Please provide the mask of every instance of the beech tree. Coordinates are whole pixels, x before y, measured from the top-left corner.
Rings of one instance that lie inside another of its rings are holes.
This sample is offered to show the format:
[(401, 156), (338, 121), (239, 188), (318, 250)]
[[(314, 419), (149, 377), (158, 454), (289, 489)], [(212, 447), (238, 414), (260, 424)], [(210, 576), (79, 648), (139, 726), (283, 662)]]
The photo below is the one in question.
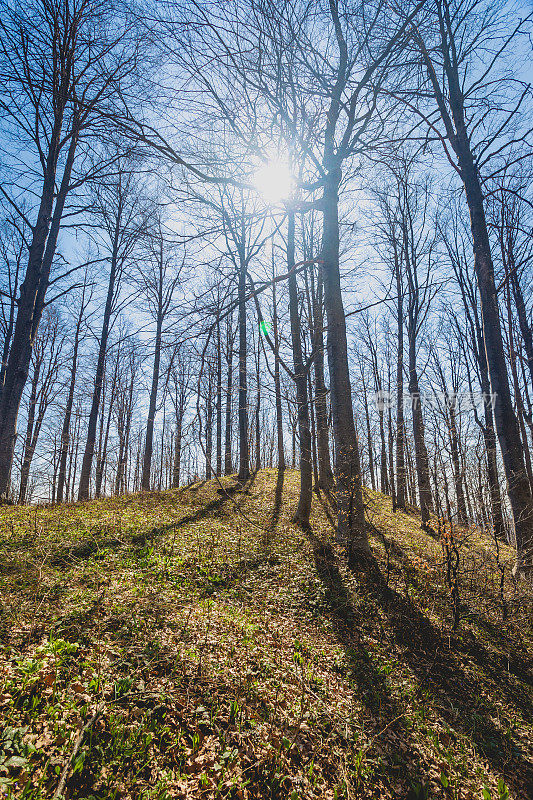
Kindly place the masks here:
[(154, 226), (154, 230), (148, 232), (150, 254), (143, 262), (137, 276), (149, 309), (155, 320), (156, 325), (152, 374), (141, 482), (141, 490), (149, 491), (150, 485), (154, 427), (160, 374), (161, 351), (163, 339), (163, 327), (165, 319), (171, 310), (176, 290), (181, 280), (181, 270), (176, 264), (175, 246), (164, 229), (160, 217)]
[(95, 187), (94, 206), (95, 216), (101, 226), (99, 230), (99, 243), (109, 263), (109, 273), (106, 298), (103, 314), (96, 370), (87, 430), (87, 435), (80, 476), (78, 492), (78, 500), (88, 500), (94, 452), (96, 441), (97, 426), (110, 327), (113, 313), (117, 311), (120, 283), (125, 269), (128, 264), (145, 225), (145, 216), (141, 205), (136, 178), (124, 163), (112, 179), (107, 181), (107, 185)]
[(46, 315), (45, 321), (36, 339), (35, 346), (32, 352), (32, 374), (28, 404), (26, 427), (22, 457), (18, 503), (25, 504), (30, 474), (30, 469), (37, 445), (45, 415), (50, 404), (55, 398), (59, 390), (58, 382), (64, 339), (60, 332), (61, 320), (58, 314), (53, 311)]
[(61, 433), (56, 492), (56, 497), (58, 504), (63, 501), (66, 478), (67, 461), (71, 439), (71, 422), (78, 367), (79, 350), (82, 333), (82, 327), (86, 322), (85, 317), (91, 294), (87, 287), (87, 276), (86, 276), (79, 305), (79, 309), (76, 319), (71, 359), (70, 376)]
[[(327, 319), (327, 346), (335, 452), (337, 515), (337, 536), (347, 549), (350, 563), (355, 564), (360, 556), (370, 553), (366, 537), (359, 454), (353, 413), (345, 317), (341, 286), (339, 234), (339, 196), (343, 181), (343, 167), (348, 168), (357, 156), (362, 157), (381, 128), (381, 120), (376, 113), (376, 84), (380, 85), (390, 59), (417, 10), (416, 5), (407, 20), (397, 22), (389, 17), (389, 30), (384, 34), (380, 24), (383, 7), (379, 2), (371, 15), (363, 15), (359, 7), (350, 7), (350, 14), (344, 14), (335, 0), (331, 0), (316, 10), (305, 7), (279, 8), (274, 2), (255, 8), (254, 28), (260, 31), (261, 53), (266, 39), (270, 45), (258, 68), (256, 63), (232, 61), (232, 67), (245, 87), (259, 92), (290, 148), (295, 148), (315, 179), (308, 182), (308, 188), (317, 191), (322, 215), (322, 248), (321, 255), (324, 284), (324, 302)], [(314, 35), (316, 19), (321, 22), (323, 34), (319, 42)], [(313, 93), (317, 75), (320, 76), (320, 89)], [(324, 119), (323, 127), (317, 126), (315, 119)], [(267, 67), (268, 56), (273, 62)]]
[[(92, 0), (33, 0), (23, 4), (5, 0), (0, 5), (0, 106), (4, 119), (8, 161), (17, 164), (16, 153), (26, 148), (30, 156), (30, 169), (15, 176), (12, 186), (1, 190), (4, 199), (28, 229), (28, 259), (17, 302), (17, 310), (0, 399), (0, 495), (6, 495), (9, 486), (19, 406), (28, 375), (32, 348), (45, 305), (48, 287), (60, 277), (51, 277), (67, 197), (87, 176), (75, 171), (79, 151), (84, 149), (83, 143), (95, 132), (104, 111), (109, 115), (118, 85), (126, 83), (135, 65), (134, 49), (130, 43), (128, 26), (112, 8)], [(36, 195), (31, 185), (39, 186)]]
[[(513, 513), (517, 550), (516, 573), (530, 574), (533, 569), (533, 502), (524, 460), (524, 453), (517, 416), (514, 410), (506, 364), (491, 245), (486, 214), (486, 183), (498, 170), (497, 160), (518, 138), (523, 141), (529, 134), (528, 126), (516, 129), (517, 114), (529, 95), (529, 87), (505, 74), (502, 61), (511, 46), (519, 46), (519, 36), (529, 33), (529, 19), (510, 22), (503, 6), (477, 0), (435, 0), (424, 9), (423, 19), (410, 24), (411, 57), (416, 58), (417, 68), (405, 72), (401, 90), (393, 88), (392, 93), (403, 99), (410, 112), (417, 114), (428, 131), (428, 137), (439, 143), (462, 184), (469, 212), (476, 278), (479, 291), (484, 346), (486, 354), (491, 390), (494, 397), (494, 420), (507, 480), (507, 489)], [(493, 110), (493, 119), (486, 126), (487, 106)], [(494, 101), (497, 85), (505, 101)]]
[[(518, 574), (530, 571), (533, 469), (533, 370), (530, 91), (510, 50), (530, 28), (510, 7), (481, 0), (370, 1), (352, 0), (247, 0), (226, 4), (180, 0), (136, 6), (134, 20), (123, 7), (93, 0), (31, 0), (27, 5), (1, 0), (0, 112), (3, 183), (0, 188), (0, 493), (6, 498), (67, 500), (137, 490), (176, 488), (192, 480), (239, 473), (217, 489), (241, 492), (259, 467), (278, 467), (272, 527), (277, 524), (287, 466), (299, 468), (300, 490), (293, 521), (308, 527), (314, 498), (336, 515), (334, 547), (352, 569), (371, 568), (364, 485), (391, 495), (395, 512), (419, 507), (424, 528), (438, 538), (446, 527), (491, 529), (497, 542), (516, 538)], [(62, 359), (43, 351), (41, 317), (61, 319)], [(15, 440), (18, 407), (25, 413), (26, 436)], [(465, 409), (462, 398), (481, 389), (484, 402)], [(179, 266), (186, 243), (188, 281)]]

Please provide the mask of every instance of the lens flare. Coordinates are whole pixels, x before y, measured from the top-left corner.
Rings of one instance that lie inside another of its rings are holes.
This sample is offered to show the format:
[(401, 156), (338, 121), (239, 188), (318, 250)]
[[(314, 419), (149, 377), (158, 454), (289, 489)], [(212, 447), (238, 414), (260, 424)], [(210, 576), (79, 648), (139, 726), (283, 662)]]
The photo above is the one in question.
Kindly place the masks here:
[(278, 203), (288, 198), (292, 191), (294, 183), (294, 179), (288, 164), (282, 160), (276, 159), (269, 162), (258, 169), (255, 174), (253, 182), (256, 188), (267, 202), (272, 203)]

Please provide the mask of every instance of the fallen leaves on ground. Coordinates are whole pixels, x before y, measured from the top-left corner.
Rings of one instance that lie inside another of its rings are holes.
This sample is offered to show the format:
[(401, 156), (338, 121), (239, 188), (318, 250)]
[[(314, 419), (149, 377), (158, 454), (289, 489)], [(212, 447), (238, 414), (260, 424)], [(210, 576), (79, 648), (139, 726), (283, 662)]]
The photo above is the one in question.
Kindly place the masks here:
[(7, 507), (0, 510), (1, 583), (0, 632), (2, 636), (0, 706), (5, 724), (0, 738), (0, 790), (7, 798), (50, 799), (67, 769), (65, 796), (72, 798), (247, 798), (441, 798), (497, 800), (531, 797), (532, 751), (531, 594), (511, 580), (512, 550), (501, 544), (498, 555), (492, 541), (477, 530), (460, 531), (460, 627), (452, 632), (452, 606), (441, 544), (436, 536), (421, 531), (416, 514), (392, 513), (389, 498), (367, 492), (369, 532), (377, 570), (348, 572), (334, 544), (326, 506), (315, 497), (311, 531), (304, 532), (289, 522), (297, 499), (298, 473), (287, 471), (279, 511), (275, 512), (276, 471), (264, 469), (241, 491), (232, 478), (223, 478), (224, 490), (214, 481), (182, 489), (55, 507)]

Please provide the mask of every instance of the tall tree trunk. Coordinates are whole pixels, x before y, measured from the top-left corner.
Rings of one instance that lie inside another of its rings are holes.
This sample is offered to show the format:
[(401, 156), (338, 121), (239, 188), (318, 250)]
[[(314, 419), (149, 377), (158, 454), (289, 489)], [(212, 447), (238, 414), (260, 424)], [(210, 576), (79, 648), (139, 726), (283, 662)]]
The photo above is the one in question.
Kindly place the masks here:
[(53, 466), (53, 470), (51, 482), (50, 501), (52, 505), (56, 503), (56, 492), (57, 476), (59, 464), (58, 455), (59, 457), (59, 451), (57, 439), (57, 434), (54, 437)]
[(295, 265), (295, 217), (293, 211), (288, 211), (287, 249), (287, 262), (289, 298), (289, 307), (294, 374), (296, 388), (298, 427), (300, 446), (300, 491), (298, 505), (293, 517), (294, 522), (308, 527), (312, 500), (312, 477), (311, 438), (308, 397), (307, 392), (307, 377), (303, 360), (300, 317), (298, 303), (297, 281), (294, 269)]
[(446, 377), (437, 356), (435, 358), (436, 366), (445, 399), (445, 413), (449, 439), (454, 483), (457, 507), (457, 520), (459, 524), (466, 525), (468, 520), (467, 508), (463, 486), (463, 468), (461, 464), (459, 435), (457, 425), (456, 410), (457, 412), (457, 395), (455, 390), (449, 391)]
[(247, 332), (246, 309), (246, 261), (241, 253), (238, 283), (238, 306), (239, 328), (239, 381), (238, 404), (239, 450), (239, 465), (238, 480), (243, 481), (248, 480), (249, 474), (248, 414), (247, 399)]
[(476, 337), (477, 344), (476, 353), (479, 368), (480, 384), (483, 399), (484, 421), (481, 425), (486, 450), (487, 468), (487, 477), (491, 502), (491, 512), (494, 536), (500, 540), (505, 541), (506, 535), (502, 509), (502, 504), (498, 472), (496, 436), (494, 426), (493, 411), (487, 361), (482, 332), (476, 317), (474, 316), (475, 329), (471, 334)]
[(477, 478), (478, 476), (477, 491), (477, 501), (476, 518), (481, 520), (481, 525), (484, 530), (488, 530), (489, 524), (484, 501), (484, 487), (482, 466), (481, 459), (479, 459), (478, 462)]
[(176, 421), (173, 468), (172, 475), (172, 488), (178, 488), (180, 483), (181, 453), (182, 427), (182, 415), (178, 413)]
[(367, 433), (368, 449), (369, 467), (371, 483), (371, 487), (375, 491), (376, 487), (372, 438), (370, 418), (367, 391), (362, 364), (361, 366), (361, 377), (363, 392), (363, 398)]
[(503, 519), (500, 487), (498, 475), (497, 456), (496, 437), (493, 425), (492, 414), (488, 399), (485, 404), (485, 425), (483, 431), (487, 461), (487, 477), (491, 501), (492, 520), (495, 537), (506, 542), (506, 536), (505, 527)]
[(259, 338), (257, 351), (256, 374), (256, 396), (255, 419), (255, 472), (259, 471), (261, 468), (261, 427), (260, 423), (261, 401), (261, 386), (260, 363), (261, 348), (260, 341), (261, 332), (258, 333)]
[(165, 447), (165, 440), (166, 418), (166, 410), (165, 405), (163, 400), (163, 417), (161, 429), (161, 442), (160, 459), (159, 466), (158, 487), (158, 491), (161, 491), (163, 487), (164, 465)]
[(381, 448), (380, 459), (380, 491), (385, 494), (390, 494), (390, 488), (388, 479), (386, 446), (384, 422), (384, 413), (383, 409), (379, 409), (379, 424)]
[[(406, 438), (404, 439), (404, 448), (406, 456), (406, 478), (409, 502), (412, 507), (416, 507), (417, 503), (415, 480), (415, 470), (413, 466), (413, 457), (412, 450)], [(405, 437), (405, 427), (403, 432)]]
[(50, 273), (56, 250), (61, 221), (68, 192), (78, 138), (77, 128), (72, 136), (60, 186), (54, 208), (55, 181), (62, 123), (62, 116), (57, 118), (51, 138), (49, 151), (45, 169), (42, 193), (36, 223), (33, 229), (26, 274), (20, 289), (16, 320), (0, 398), (0, 497), (8, 494), (16, 436), (16, 425), (21, 399), (28, 375), (33, 344), (43, 312)]
[(127, 472), (130, 460), (130, 446), (131, 428), (133, 412), (133, 398), (135, 374), (132, 368), (129, 392), (125, 429), (124, 455), (122, 469), (120, 491), (123, 493), (128, 491), (129, 481)]
[(117, 275), (117, 267), (118, 247), (120, 231), (120, 218), (118, 214), (115, 228), (107, 295), (103, 318), (95, 380), (89, 417), (86, 443), (82, 463), (78, 492), (78, 500), (83, 501), (89, 499), (89, 490), (96, 437), (98, 416), (102, 391), (110, 323)]
[(406, 510), (406, 481), (405, 450), (404, 446), (405, 440), (403, 383), (404, 333), (403, 290), (400, 261), (395, 248), (395, 272), (397, 295), (397, 343), (398, 341), (396, 372), (396, 488), (395, 501), (393, 505), (394, 510)]
[[(275, 397), (276, 419), (276, 429), (278, 460), (278, 472), (283, 472), (286, 466), (284, 448), (283, 423), (282, 397), (281, 392), (280, 369), (279, 359), (276, 356), (274, 362), (274, 379)], [(273, 281), (272, 288), (273, 318), (273, 334), (276, 353), (278, 352), (280, 342), (279, 337), (278, 321), (276, 297), (276, 285)], [(273, 267), (273, 278), (275, 277)]]
[(106, 402), (107, 398), (106, 393), (108, 387), (107, 384), (107, 379), (106, 370), (108, 366), (106, 358), (106, 364), (104, 368), (104, 372), (100, 405), (101, 411), (99, 415), (98, 432), (98, 442), (96, 452), (95, 479), (95, 497), (99, 497), (100, 489), (102, 452), (103, 447)]
[(79, 343), (80, 333), (85, 307), (85, 287), (76, 324), (68, 392), (62, 428), (60, 449), (59, 466), (57, 482), (56, 501), (62, 504), (65, 485), (67, 460), (70, 443), (70, 431), (72, 411), (77, 373)]
[(524, 421), (524, 412), (525, 412), (516, 363), (516, 353), (514, 341), (513, 319), (511, 305), (511, 296), (509, 284), (508, 284), (505, 291), (507, 309), (508, 331), (509, 353), (509, 360), (512, 376), (517, 417), (523, 448), (525, 467), (531, 490), (533, 490), (533, 473), (527, 433)]
[(206, 441), (205, 454), (205, 474), (206, 480), (210, 480), (213, 474), (212, 465), (212, 428), (213, 422), (212, 418), (213, 414), (212, 399), (212, 379), (211, 364), (209, 367), (209, 373), (208, 388), (206, 402), (206, 416), (205, 437)]
[(380, 441), (380, 491), (385, 494), (388, 494), (390, 490), (388, 477), (387, 460), (387, 454), (385, 434), (384, 415), (385, 407), (386, 403), (383, 394), (383, 386), (378, 364), (377, 351), (371, 338), (369, 338), (369, 346), (372, 362), (375, 392), (376, 392)]
[(16, 268), (13, 283), (9, 275), (10, 298), (9, 296), (9, 308), (2, 351), (2, 359), (0, 371), (0, 398), (3, 389), (9, 354), (12, 336), (13, 334), (16, 316), (18, 287), (20, 264), (22, 258), (22, 254), (25, 253), (25, 245), (23, 240), (20, 249), (16, 258)]
[(316, 447), (316, 427), (314, 403), (311, 400), (313, 393), (313, 389), (310, 371), (308, 371), (307, 378), (307, 389), (309, 401), (311, 436), (311, 447), (312, 463), (314, 487), (316, 491), (319, 485), (319, 480), (318, 461)]
[(389, 469), (389, 479), (393, 510), (397, 507), (396, 496), (396, 489), (394, 471), (394, 438), (392, 422), (392, 413), (389, 403), (388, 416), (388, 447)]
[(519, 325), (525, 348), (531, 383), (533, 389), (533, 334), (528, 319), (524, 299), (519, 280), (514, 265), (510, 265), (512, 270), (510, 279), (514, 298), (518, 316)]
[(43, 359), (39, 357), (36, 362), (32, 379), (30, 395), (28, 407), (28, 413), (23, 457), (22, 462), (20, 483), (18, 500), (19, 504), (24, 504), (26, 496), (30, 466), (33, 454), (31, 445), (32, 441), (35, 421), (35, 415), (37, 403), (37, 393)]
[(117, 466), (114, 485), (114, 495), (117, 496), (121, 494), (121, 490), (124, 472), (125, 446), (125, 413), (121, 410), (119, 414), (119, 417), (117, 425), (117, 432), (119, 439), (119, 447), (117, 461)]
[(409, 333), (409, 391), (412, 405), (413, 427), (413, 434), (415, 449), (415, 459), (422, 527), (426, 528), (429, 523), (432, 506), (432, 496), (430, 483), (428, 458), (424, 435), (424, 426), (422, 408), (416, 364), (416, 344), (413, 332)]
[(340, 166), (331, 165), (326, 174), (322, 199), (323, 215), (323, 245), (322, 249), (324, 284), (324, 296), (327, 319), (327, 344), (333, 426), (335, 445), (335, 463), (337, 487), (337, 535), (341, 543), (347, 548), (349, 564), (356, 566), (360, 554), (368, 555), (370, 550), (366, 534), (359, 451), (355, 430), (348, 361), (346, 323), (340, 283), (339, 246), (338, 191), (342, 175)]
[(502, 510), (502, 505), (497, 458), (497, 443), (494, 425), (490, 383), (482, 328), (479, 319), (476, 300), (474, 293), (465, 291), (465, 282), (460, 273), (456, 273), (462, 291), (463, 303), (467, 313), (472, 341), (472, 347), (478, 366), (479, 379), (483, 402), (484, 421), (476, 420), (481, 428), (485, 445), (487, 464), (487, 477), (491, 502), (491, 513), (494, 536), (500, 540), (506, 541), (506, 534)]
[(69, 466), (66, 487), (66, 499), (70, 499), (71, 503), (74, 499), (74, 489), (76, 478), (78, 453), (80, 441), (81, 413), (81, 402), (78, 406), (75, 420), (74, 433), (70, 450), (69, 461)]
[(115, 480), (114, 495), (121, 495), (125, 490), (125, 481), (126, 467), (129, 443), (129, 432), (131, 424), (131, 416), (133, 400), (133, 393), (135, 377), (135, 373), (132, 362), (132, 369), (127, 397), (125, 402), (121, 405), (120, 410), (118, 426), (119, 444), (119, 451), (117, 461), (117, 468)]
[(443, 478), (444, 492), (445, 496), (446, 508), (446, 515), (449, 522), (451, 523), (452, 517), (452, 511), (450, 499), (449, 487), (446, 470), (441, 458), (441, 467)]
[(233, 374), (232, 370), (233, 362), (233, 338), (231, 328), (231, 314), (227, 323), (227, 378), (225, 404), (225, 426), (224, 449), (224, 474), (228, 475), (232, 473), (232, 438), (231, 434), (232, 420), (232, 382)]
[[(466, 506), (467, 519), (471, 519), (473, 516), (473, 504), (471, 498), (471, 494), (472, 488), (469, 480), (465, 480), (464, 487), (465, 504)], [(461, 461), (462, 463), (461, 470), (464, 475), (466, 472), (466, 466), (463, 453), (461, 456)]]
[(474, 264), (480, 296), (484, 343), (487, 359), (491, 389), (494, 399), (494, 419), (506, 475), (508, 494), (513, 514), (517, 551), (515, 570), (518, 574), (530, 575), (533, 570), (533, 501), (524, 461), (524, 454), (517, 417), (514, 412), (506, 365), (493, 265), (486, 220), (483, 195), (466, 128), (461, 92), (457, 75), (449, 67), (450, 99), (457, 134), (454, 141), (470, 215), (470, 222), (473, 239)]
[(292, 455), (291, 462), (291, 468), (294, 470), (296, 467), (296, 450), (297, 428), (297, 415), (291, 416), (290, 409), (288, 409), (290, 418), (291, 428), (291, 435), (292, 447), (291, 451)]
[(147, 421), (141, 484), (141, 491), (149, 491), (150, 487), (154, 429), (159, 381), (162, 336), (163, 316), (163, 280), (161, 276), (158, 289), (158, 299), (156, 329), (155, 346), (151, 388)]
[(216, 400), (216, 474), (219, 478), (222, 474), (222, 347), (220, 325), (220, 320), (217, 320), (217, 377)]
[(447, 394), (448, 401), (449, 427), (450, 445), (455, 488), (459, 523), (464, 525), (467, 524), (468, 518), (464, 492), (463, 487), (463, 475), (460, 462), (459, 447), (459, 442), (456, 417), (456, 397)]
[(23, 504), (26, 500), (26, 496), (31, 464), (36, 448), (42, 425), (46, 408), (46, 406), (44, 406), (39, 409), (39, 413), (35, 425), (32, 438), (30, 443), (26, 449), (21, 471), (21, 482), (19, 503)]
[(324, 368), (323, 315), (322, 307), (323, 303), (323, 283), (322, 268), (319, 268), (316, 295), (313, 291), (313, 329), (314, 345), (316, 349), (314, 364), (315, 390), (315, 408), (316, 416), (318, 465), (319, 479), (318, 485), (326, 494), (330, 494), (335, 488), (335, 482), (331, 464), (329, 441), (329, 433), (327, 407), (327, 391), (325, 383)]
[[(116, 395), (117, 388), (118, 370), (120, 359), (120, 345), (117, 350), (114, 374), (111, 389), (104, 435), (101, 449), (99, 453), (97, 467), (95, 477), (95, 497), (100, 497), (106, 464), (107, 458), (107, 452), (112, 416)], [(103, 408), (102, 410), (102, 420), (104, 419)]]

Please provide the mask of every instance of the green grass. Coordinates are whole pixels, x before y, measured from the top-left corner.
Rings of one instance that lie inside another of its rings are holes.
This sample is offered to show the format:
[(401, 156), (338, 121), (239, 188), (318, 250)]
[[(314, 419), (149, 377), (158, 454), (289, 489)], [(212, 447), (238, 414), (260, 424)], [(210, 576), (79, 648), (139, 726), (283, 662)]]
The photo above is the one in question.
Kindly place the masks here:
[[(497, 559), (494, 544), (477, 531), (460, 531), (459, 627), (453, 632), (453, 610), (440, 541), (420, 530), (417, 514), (392, 514), (389, 498), (367, 492), (369, 534), (376, 564), (349, 574), (332, 543), (331, 512), (315, 497), (311, 531), (303, 532), (289, 522), (297, 499), (298, 474), (286, 472), (281, 502), (276, 509), (276, 471), (263, 470), (240, 492), (231, 478), (223, 479), (227, 494), (213, 481), (186, 489), (55, 507), (0, 508), (0, 709), (4, 723), (0, 741), (0, 797), (51, 798), (67, 768), (65, 796), (75, 798), (373, 798), (530, 798), (533, 793), (532, 597), (510, 578), (513, 551), (503, 546)], [(97, 711), (98, 715), (84, 732), (76, 757), (71, 756), (80, 731)]]

